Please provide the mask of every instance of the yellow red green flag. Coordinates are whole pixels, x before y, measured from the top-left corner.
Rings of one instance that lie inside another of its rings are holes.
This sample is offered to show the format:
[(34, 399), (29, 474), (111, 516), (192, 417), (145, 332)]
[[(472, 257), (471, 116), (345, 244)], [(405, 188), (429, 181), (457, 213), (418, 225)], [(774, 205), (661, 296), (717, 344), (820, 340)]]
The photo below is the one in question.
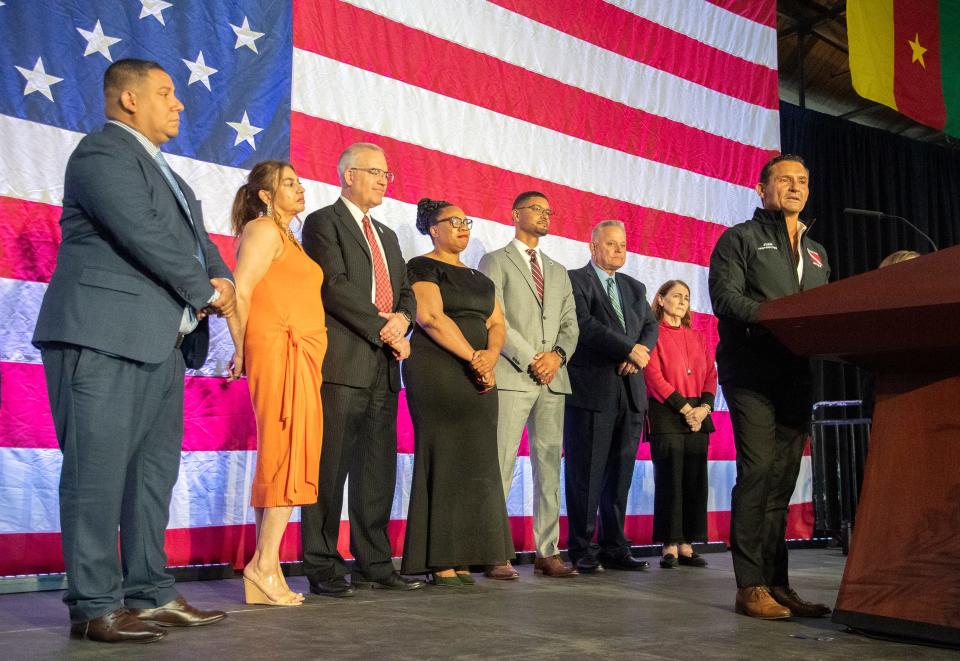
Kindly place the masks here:
[(960, 0), (847, 0), (847, 20), (851, 76), (855, 90), (864, 97), (895, 109), (921, 123), (960, 137)]

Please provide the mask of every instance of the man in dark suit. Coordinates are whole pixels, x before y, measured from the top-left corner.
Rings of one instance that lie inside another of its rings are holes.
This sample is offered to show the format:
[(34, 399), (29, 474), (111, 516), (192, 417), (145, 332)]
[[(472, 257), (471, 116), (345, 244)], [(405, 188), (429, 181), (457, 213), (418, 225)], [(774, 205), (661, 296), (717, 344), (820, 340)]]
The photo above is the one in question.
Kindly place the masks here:
[[(625, 230), (621, 221), (609, 220), (598, 223), (593, 229), (590, 246), (591, 263), (570, 272), (580, 331), (578, 346), (568, 366), (572, 390), (566, 401), (566, 422), (564, 431), (565, 483), (568, 519), (568, 554), (580, 573), (592, 573), (603, 567), (628, 570), (645, 569), (650, 565), (633, 557), (624, 530), (625, 512), (646, 405), (646, 390), (641, 371), (657, 341), (658, 329), (642, 283), (617, 271), (624, 265), (626, 254)], [(592, 542), (596, 526), (599, 544)]]
[[(318, 503), (302, 508), (301, 529), (304, 565), (312, 593), (337, 597), (352, 596), (355, 586), (407, 590), (423, 587), (423, 581), (402, 578), (394, 569), (387, 527), (390, 518), (396, 478), (396, 419), (400, 384), (399, 361), (409, 356), (409, 343), (405, 337), (416, 314), (416, 302), (406, 275), (406, 267), (395, 232), (367, 215), (381, 203), (387, 186), (393, 178), (381, 148), (364, 142), (349, 146), (337, 161), (342, 195), (335, 203), (308, 215), (302, 232), (304, 250), (324, 269), (322, 300), (327, 314), (328, 348), (323, 367), (322, 399), (324, 432), (320, 466)], [(355, 561), (350, 584), (346, 580), (347, 567), (337, 548), (344, 486), (349, 474), (350, 549)]]
[[(206, 313), (232, 314), (235, 302), (231, 274), (204, 229), (200, 204), (187, 184), (169, 169), (158, 146), (177, 136), (182, 105), (175, 95), (173, 80), (156, 62), (121, 60), (109, 66), (104, 77), (105, 111), (110, 121), (102, 129), (83, 138), (66, 165), (60, 247), (55, 270), (43, 300), (32, 341), (41, 349), (54, 423), (63, 457), (60, 485), (60, 519), (68, 587), (64, 600), (69, 605), (73, 636), (106, 642), (152, 642), (165, 636), (159, 626), (195, 626), (223, 619), (223, 612), (196, 610), (175, 592), (173, 577), (165, 571), (164, 536), (173, 486), (177, 480), (183, 431), (184, 366), (199, 367), (205, 359), (208, 340)], [(117, 554), (117, 526), (121, 552)]]

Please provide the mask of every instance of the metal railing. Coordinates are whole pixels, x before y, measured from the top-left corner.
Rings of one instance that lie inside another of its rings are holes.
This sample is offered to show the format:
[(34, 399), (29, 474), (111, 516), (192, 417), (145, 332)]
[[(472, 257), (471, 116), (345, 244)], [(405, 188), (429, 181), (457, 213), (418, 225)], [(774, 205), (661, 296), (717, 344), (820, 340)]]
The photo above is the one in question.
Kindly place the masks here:
[(811, 453), (813, 476), (813, 496), (815, 520), (815, 536), (832, 536), (838, 540), (844, 552), (848, 551), (851, 531), (854, 525), (866, 458), (872, 420), (862, 416), (861, 400), (819, 401), (812, 407)]

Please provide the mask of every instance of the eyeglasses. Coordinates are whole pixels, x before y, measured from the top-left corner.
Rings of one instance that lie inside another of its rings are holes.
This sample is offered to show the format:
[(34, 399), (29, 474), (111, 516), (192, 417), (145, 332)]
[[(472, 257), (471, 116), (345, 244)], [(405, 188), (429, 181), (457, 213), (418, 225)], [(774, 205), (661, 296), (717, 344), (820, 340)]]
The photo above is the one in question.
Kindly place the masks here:
[(379, 178), (382, 176), (386, 178), (387, 182), (394, 182), (396, 174), (391, 171), (387, 171), (377, 168), (362, 168), (352, 167), (348, 170), (361, 171), (367, 172), (375, 178)]
[(456, 229), (471, 229), (474, 223), (473, 219), (457, 217), (452, 217), (438, 220), (435, 224), (438, 224), (442, 222), (450, 222), (451, 226)]
[(515, 208), (518, 210), (523, 209), (527, 209), (531, 210), (534, 214), (546, 217), (546, 218), (550, 219), (555, 214), (552, 210), (544, 208), (539, 205), (529, 205), (527, 206), (519, 207)]

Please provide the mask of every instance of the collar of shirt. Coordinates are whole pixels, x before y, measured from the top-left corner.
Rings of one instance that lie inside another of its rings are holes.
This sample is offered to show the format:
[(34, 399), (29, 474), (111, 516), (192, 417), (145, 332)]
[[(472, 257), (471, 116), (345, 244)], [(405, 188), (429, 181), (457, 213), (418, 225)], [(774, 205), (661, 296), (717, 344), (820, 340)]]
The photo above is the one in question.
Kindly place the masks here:
[[(529, 269), (530, 265), (530, 256), (527, 252), (530, 248), (530, 247), (518, 239), (514, 237), (512, 244), (526, 262)], [(538, 261), (541, 267), (541, 271), (543, 268), (543, 261), (542, 254), (539, 247), (534, 248), (537, 255)]]
[(804, 267), (804, 257), (803, 253), (802, 240), (807, 228), (805, 224), (799, 221), (798, 222), (798, 235), (797, 272), (798, 282), (802, 282)]
[(613, 279), (615, 282), (615, 276), (609, 274), (604, 270), (599, 267), (592, 261), (590, 262), (598, 276), (605, 291), (607, 286), (607, 280)]
[(358, 206), (346, 198), (342, 196), (340, 198), (344, 203), (354, 219), (361, 226), (363, 216), (366, 215), (369, 219), (370, 213), (364, 214)]
[(161, 152), (160, 148), (154, 144), (141, 133), (132, 127), (117, 120), (109, 120), (106, 122), (120, 127), (135, 137), (144, 148), (151, 158), (156, 158), (156, 155)]

